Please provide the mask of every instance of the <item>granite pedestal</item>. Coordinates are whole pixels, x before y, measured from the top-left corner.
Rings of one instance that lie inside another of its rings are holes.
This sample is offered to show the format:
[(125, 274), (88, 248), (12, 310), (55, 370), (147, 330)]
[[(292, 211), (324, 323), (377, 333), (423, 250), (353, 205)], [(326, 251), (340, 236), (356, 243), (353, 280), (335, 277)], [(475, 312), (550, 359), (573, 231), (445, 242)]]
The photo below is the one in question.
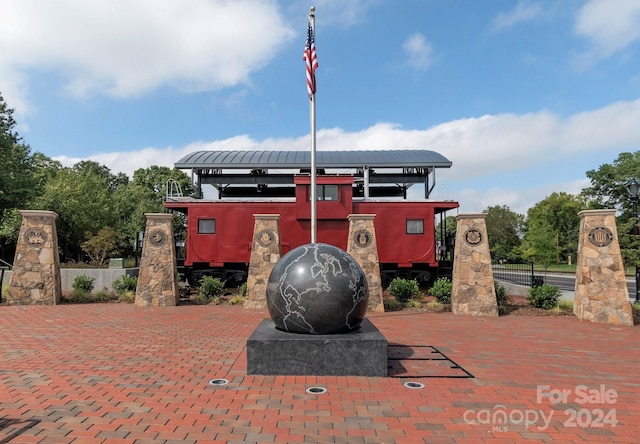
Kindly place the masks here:
[(314, 375), (388, 377), (387, 360), (387, 339), (367, 318), (363, 320), (359, 329), (351, 333), (319, 335), (292, 333), (277, 330), (272, 319), (266, 319), (261, 322), (247, 341), (247, 374), (252, 375)]

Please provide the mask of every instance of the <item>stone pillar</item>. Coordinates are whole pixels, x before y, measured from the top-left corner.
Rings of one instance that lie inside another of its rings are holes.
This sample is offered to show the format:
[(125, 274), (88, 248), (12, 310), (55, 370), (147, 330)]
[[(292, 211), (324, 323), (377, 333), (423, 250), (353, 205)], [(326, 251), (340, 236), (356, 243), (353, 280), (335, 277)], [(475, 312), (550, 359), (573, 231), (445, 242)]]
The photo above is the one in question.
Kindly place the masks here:
[(487, 213), (475, 213), (471, 214), (461, 214), (456, 217), (457, 225), (453, 271), (451, 305), (453, 314), (484, 316), (499, 316), (498, 308), (485, 220)]
[(268, 280), (272, 270), (281, 257), (281, 253), (279, 229), (278, 223), (280, 214), (255, 214), (254, 231), (247, 282), (247, 292), (244, 307), (254, 309), (266, 309), (266, 292)]
[(352, 214), (347, 217), (350, 223), (347, 248), (347, 253), (353, 257), (363, 270), (368, 284), (368, 292), (369, 296), (368, 311), (375, 312), (384, 312), (378, 252), (377, 249), (377, 242), (374, 224), (374, 214)]
[(58, 215), (51, 211), (41, 211), (21, 210), (22, 219), (19, 236), (17, 242), (12, 274), (9, 287), (7, 301), (11, 305), (46, 304), (54, 305), (60, 303), (61, 289), (60, 266), (57, 235), (55, 220)]
[(633, 317), (619, 244), (615, 215), (615, 210), (611, 209), (582, 211), (578, 214), (580, 218), (580, 228), (574, 302), (574, 313), (580, 320), (585, 319), (595, 322), (633, 326)]
[(178, 298), (177, 271), (175, 247), (172, 224), (174, 215), (166, 213), (146, 213), (146, 226), (140, 264), (138, 281), (136, 290), (135, 305), (140, 306), (175, 306)]

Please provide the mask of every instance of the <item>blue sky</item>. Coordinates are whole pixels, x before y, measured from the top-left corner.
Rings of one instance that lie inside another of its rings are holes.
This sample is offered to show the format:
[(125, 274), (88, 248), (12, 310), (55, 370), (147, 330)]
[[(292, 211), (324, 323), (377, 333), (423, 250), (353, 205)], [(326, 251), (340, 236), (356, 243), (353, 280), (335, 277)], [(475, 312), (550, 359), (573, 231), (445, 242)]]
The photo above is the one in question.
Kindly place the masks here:
[(131, 174), (135, 169), (156, 165), (170, 166), (184, 155), (199, 149), (309, 149), (309, 108), (302, 57), (309, 7), (316, 6), (317, 84), (317, 150), (431, 149), (452, 160), (453, 168), (439, 171), (435, 198), (459, 200), (461, 213), (479, 212), (493, 205), (506, 205), (520, 214), (555, 191), (576, 193), (588, 184), (585, 172), (611, 162), (621, 153), (640, 149), (640, 0), (319, 0), (315, 1), (221, 0), (0, 0), (0, 91), (15, 113), (19, 133), (31, 148), (68, 165), (84, 159), (99, 161), (115, 172)]

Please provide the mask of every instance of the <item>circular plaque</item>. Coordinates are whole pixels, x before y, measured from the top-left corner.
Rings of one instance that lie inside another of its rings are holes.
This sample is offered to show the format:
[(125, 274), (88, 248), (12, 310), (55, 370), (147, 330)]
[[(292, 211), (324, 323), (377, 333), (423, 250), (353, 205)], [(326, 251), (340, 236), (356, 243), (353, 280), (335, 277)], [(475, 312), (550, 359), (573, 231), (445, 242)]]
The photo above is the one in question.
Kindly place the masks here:
[(41, 228), (29, 228), (24, 234), (24, 238), (27, 244), (33, 246), (38, 247), (42, 247), (48, 239), (46, 232)]
[(256, 242), (263, 247), (269, 247), (272, 243), (274, 239), (274, 233), (270, 230), (265, 229), (259, 232), (256, 237)]
[(372, 237), (370, 232), (369, 231), (365, 229), (361, 229), (356, 232), (354, 237), (356, 245), (357, 245), (363, 248), (366, 247), (370, 245), (372, 241)]
[(594, 227), (589, 233), (588, 237), (590, 242), (597, 247), (603, 247), (607, 246), (611, 244), (613, 240), (613, 235), (612, 231), (605, 227)]
[(471, 245), (477, 245), (481, 243), (482, 241), (482, 235), (480, 231), (476, 229), (470, 229), (468, 230), (467, 230), (464, 236), (466, 242)]
[(167, 238), (166, 234), (161, 230), (157, 229), (150, 232), (149, 237), (149, 242), (151, 246), (158, 247), (164, 245), (166, 242), (166, 238)]

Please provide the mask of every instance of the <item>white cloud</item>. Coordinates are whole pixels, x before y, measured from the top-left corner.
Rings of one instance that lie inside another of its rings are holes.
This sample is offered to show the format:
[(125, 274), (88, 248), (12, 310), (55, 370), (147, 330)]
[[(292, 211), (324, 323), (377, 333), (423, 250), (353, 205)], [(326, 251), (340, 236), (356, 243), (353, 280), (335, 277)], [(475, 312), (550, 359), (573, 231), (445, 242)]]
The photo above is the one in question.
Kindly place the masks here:
[(419, 33), (414, 33), (407, 38), (403, 44), (403, 50), (407, 57), (407, 62), (409, 66), (419, 70), (425, 70), (429, 68), (432, 62), (432, 57), (433, 49), (430, 43), (426, 41), (425, 37)]
[[(392, 123), (380, 123), (356, 132), (347, 132), (340, 128), (320, 129), (317, 134), (317, 149), (347, 150), (406, 149), (429, 149), (440, 153), (453, 162), (453, 168), (438, 172), (438, 182), (434, 198), (459, 200), (463, 212), (478, 212), (493, 205), (507, 205), (514, 211), (525, 214), (527, 209), (557, 190), (575, 194), (588, 185), (585, 177), (566, 177), (564, 165), (599, 155), (609, 156), (611, 163), (623, 150), (633, 150), (640, 146), (640, 133), (637, 129), (637, 123), (640, 119), (640, 99), (632, 102), (620, 102), (595, 110), (579, 113), (564, 119), (546, 110), (522, 115), (503, 114), (456, 120), (425, 129), (406, 129)], [(107, 166), (114, 172), (123, 172), (131, 175), (135, 169), (154, 165), (171, 166), (186, 154), (200, 150), (265, 150), (309, 150), (309, 137), (253, 139), (245, 134), (227, 139), (211, 141), (198, 141), (183, 147), (145, 148), (138, 151), (97, 154), (88, 158)], [(544, 176), (547, 180), (544, 186), (529, 187), (525, 178), (536, 174)], [(507, 175), (515, 177), (513, 186), (486, 186)], [(66, 165), (70, 165), (82, 159), (56, 158)]]
[(55, 73), (62, 81), (67, 92), (78, 97), (101, 95), (124, 97), (141, 95), (163, 86), (177, 87), (189, 91), (201, 91), (247, 83), (252, 72), (262, 67), (294, 33), (282, 20), (275, 0), (192, 0), (179, 2), (171, 0), (110, 0), (106, 1), (66, 0), (51, 2), (36, 0), (3, 0), (0, 4), (1, 27), (0, 32), (0, 88), (17, 108), (24, 109), (27, 105), (25, 82), (31, 72)]
[(574, 28), (577, 34), (589, 40), (590, 48), (577, 59), (578, 64), (584, 67), (589, 65), (599, 59), (606, 58), (640, 40), (640, 0), (590, 0), (582, 7), (577, 16)]
[(519, 23), (536, 19), (542, 11), (541, 5), (537, 3), (532, 3), (525, 1), (519, 1), (515, 8), (507, 12), (500, 12), (493, 21), (491, 26), (492, 30), (497, 31), (514, 26)]

